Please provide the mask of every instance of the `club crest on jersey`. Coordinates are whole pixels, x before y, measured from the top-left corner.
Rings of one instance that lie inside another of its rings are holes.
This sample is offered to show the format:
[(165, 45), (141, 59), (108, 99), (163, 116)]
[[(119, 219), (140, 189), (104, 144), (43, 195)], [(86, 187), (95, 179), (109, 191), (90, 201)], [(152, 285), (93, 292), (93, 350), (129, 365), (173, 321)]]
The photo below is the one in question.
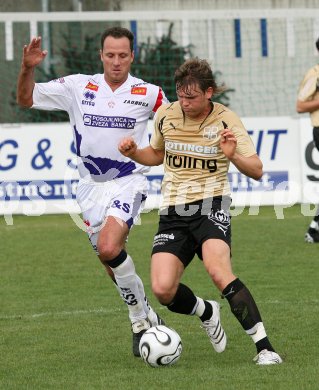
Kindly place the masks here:
[(98, 87), (99, 89), (98, 85), (92, 84), (94, 83), (89, 82), (85, 87), (87, 89), (94, 91), (98, 91)]
[(209, 140), (213, 140), (217, 138), (217, 134), (219, 129), (218, 128), (217, 126), (212, 126), (208, 127), (205, 127), (203, 133), (203, 138), (205, 138)]
[(94, 100), (96, 97), (95, 93), (89, 90), (85, 90), (87, 91), (84, 91), (83, 95), (85, 99), (86, 100), (82, 100), (82, 105), (86, 105), (93, 106), (95, 105), (95, 103), (91, 101)]
[(216, 211), (212, 210), (211, 213), (208, 214), (208, 219), (210, 219), (223, 233), (225, 237), (227, 232), (230, 225), (230, 218), (229, 213), (222, 209)]
[(136, 95), (146, 95), (147, 89), (146, 87), (134, 87), (132, 88), (131, 89), (131, 94)]

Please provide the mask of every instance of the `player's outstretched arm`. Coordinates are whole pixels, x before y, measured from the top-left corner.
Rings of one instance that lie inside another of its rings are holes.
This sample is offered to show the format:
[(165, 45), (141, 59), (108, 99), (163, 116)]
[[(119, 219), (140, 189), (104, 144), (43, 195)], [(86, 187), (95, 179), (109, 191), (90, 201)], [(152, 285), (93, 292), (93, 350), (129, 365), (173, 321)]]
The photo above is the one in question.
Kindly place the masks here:
[(233, 132), (228, 129), (226, 129), (221, 132), (221, 138), (220, 145), (222, 150), (225, 155), (236, 167), (240, 172), (247, 176), (256, 180), (258, 180), (262, 177), (263, 171), (263, 166), (261, 161), (257, 154), (253, 155), (249, 157), (246, 157), (236, 152), (237, 140)]
[(310, 113), (314, 111), (319, 110), (319, 99), (313, 99), (315, 100), (305, 101), (297, 100), (296, 107), (296, 111), (299, 113)]
[(23, 47), (23, 53), (20, 72), (18, 77), (17, 90), (17, 103), (24, 107), (31, 107), (33, 104), (33, 100), (32, 95), (35, 83), (34, 80), (34, 71), (35, 67), (41, 63), (47, 55), (47, 51), (41, 49), (41, 37), (36, 37), (38, 38), (33, 38), (29, 44)]
[(164, 150), (158, 150), (154, 149), (150, 146), (142, 149), (137, 149), (137, 145), (132, 137), (127, 137), (122, 139), (118, 146), (119, 151), (125, 156), (130, 158), (135, 161), (143, 165), (150, 166), (156, 166), (162, 164), (164, 156)]
[(237, 153), (235, 153), (233, 157), (233, 158), (229, 160), (234, 164), (239, 171), (245, 175), (253, 179), (258, 180), (262, 177), (263, 173), (263, 169), (262, 171), (263, 166), (261, 161), (258, 155), (256, 154), (249, 157), (246, 157), (241, 155)]

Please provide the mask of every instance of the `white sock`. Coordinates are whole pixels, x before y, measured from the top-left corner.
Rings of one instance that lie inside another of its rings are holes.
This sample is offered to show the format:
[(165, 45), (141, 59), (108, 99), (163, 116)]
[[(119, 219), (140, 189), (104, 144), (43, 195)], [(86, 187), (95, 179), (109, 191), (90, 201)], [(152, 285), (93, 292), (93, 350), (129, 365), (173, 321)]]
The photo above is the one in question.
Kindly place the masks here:
[(267, 337), (267, 335), (264, 326), (262, 322), (259, 322), (252, 328), (246, 331), (247, 334), (250, 335), (255, 344), (260, 340), (266, 337)]
[[(147, 298), (145, 294), (143, 283), (140, 277), (136, 274), (136, 277), (141, 300), (143, 304), (143, 308), (145, 313), (148, 315), (150, 311), (153, 311), (155, 313), (151, 306), (150, 305)], [(120, 295), (122, 297), (121, 289), (119, 287), (115, 282), (114, 284)]]
[(149, 304), (148, 300), (146, 296), (143, 283), (140, 277), (136, 274), (136, 276), (139, 292), (140, 294), (140, 298), (143, 304), (143, 307), (146, 314), (148, 314), (151, 308)]
[(197, 298), (197, 303), (194, 308), (191, 314), (196, 315), (199, 317), (201, 317), (203, 314), (205, 310), (205, 304), (203, 299), (199, 297), (195, 297)]
[(113, 268), (112, 269), (117, 284), (117, 288), (123, 300), (127, 305), (129, 312), (129, 317), (132, 323), (137, 321), (141, 319), (145, 319), (147, 316), (144, 309), (144, 300), (140, 294), (137, 277), (134, 264), (132, 259), (128, 254), (125, 261), (117, 267)]
[(312, 228), (316, 230), (319, 230), (318, 222), (313, 220), (312, 220), (310, 224), (310, 228)]

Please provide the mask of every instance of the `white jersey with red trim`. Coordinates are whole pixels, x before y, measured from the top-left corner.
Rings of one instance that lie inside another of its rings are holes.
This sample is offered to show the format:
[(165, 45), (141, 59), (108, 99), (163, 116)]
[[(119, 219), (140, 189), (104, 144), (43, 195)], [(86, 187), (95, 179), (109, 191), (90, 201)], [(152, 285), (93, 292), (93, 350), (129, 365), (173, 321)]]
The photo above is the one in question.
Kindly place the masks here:
[(147, 125), (151, 112), (156, 112), (157, 108), (168, 101), (160, 87), (129, 75), (127, 80), (118, 88), (114, 92), (105, 81), (103, 74), (89, 75), (78, 74), (64, 77), (45, 83), (36, 83), (33, 93), (33, 104), (32, 108), (46, 110), (63, 110), (68, 113), (73, 130), (75, 147), (78, 158), (78, 168), (80, 176), (86, 179), (102, 182), (140, 172), (146, 172), (149, 168), (134, 162), (121, 154), (118, 150), (118, 143), (124, 136), (133, 136), (139, 147), (143, 148), (149, 144)]

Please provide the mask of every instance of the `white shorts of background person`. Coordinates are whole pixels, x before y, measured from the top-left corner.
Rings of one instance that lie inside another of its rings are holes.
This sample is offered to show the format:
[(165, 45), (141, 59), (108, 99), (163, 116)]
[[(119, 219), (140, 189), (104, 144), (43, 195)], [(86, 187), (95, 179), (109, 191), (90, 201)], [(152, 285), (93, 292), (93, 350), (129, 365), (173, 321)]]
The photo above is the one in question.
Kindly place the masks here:
[(122, 221), (127, 224), (129, 228), (136, 224), (143, 209), (145, 201), (147, 196), (148, 184), (147, 178), (142, 174), (132, 174), (132, 175), (102, 183), (80, 179), (77, 190), (77, 201), (81, 209), (84, 221), (87, 227), (87, 233), (91, 243), (97, 253), (97, 248), (96, 246), (99, 232), (104, 225), (107, 217), (112, 216)]

